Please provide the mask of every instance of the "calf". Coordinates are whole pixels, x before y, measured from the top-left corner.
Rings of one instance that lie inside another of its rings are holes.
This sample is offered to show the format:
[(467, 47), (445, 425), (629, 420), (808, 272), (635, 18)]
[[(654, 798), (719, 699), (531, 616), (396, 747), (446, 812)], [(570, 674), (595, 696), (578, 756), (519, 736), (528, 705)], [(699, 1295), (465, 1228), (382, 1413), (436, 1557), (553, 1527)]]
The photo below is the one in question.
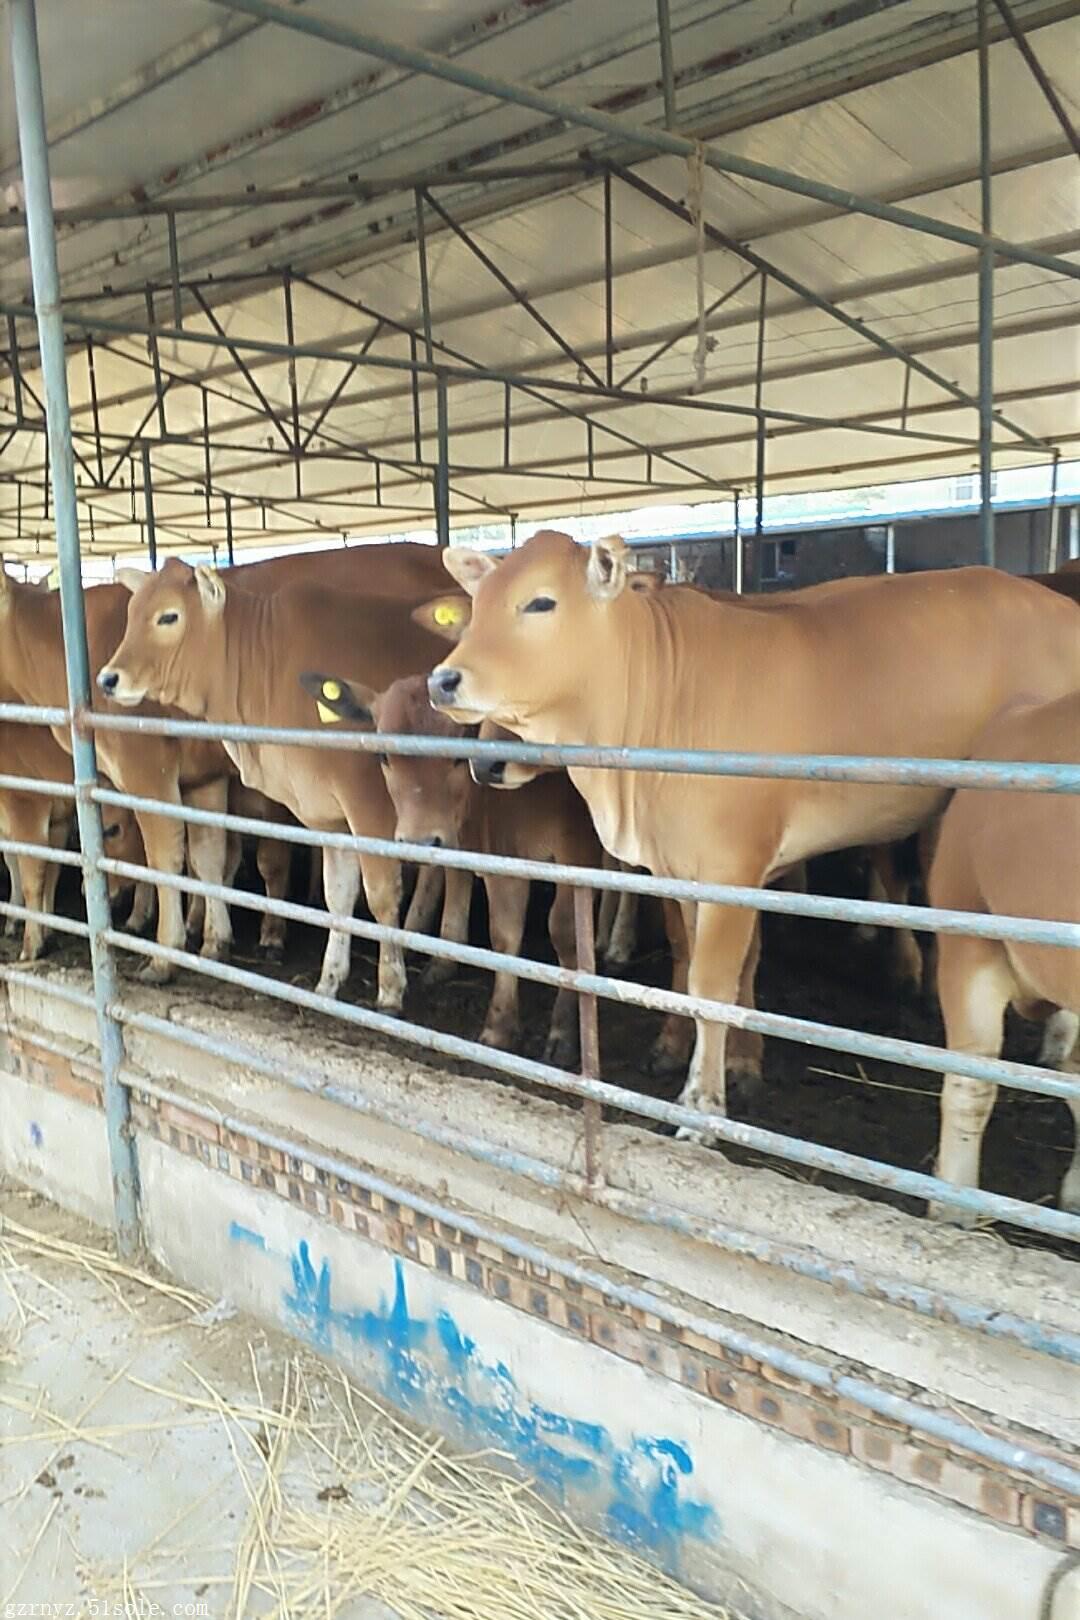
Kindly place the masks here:
[[(443, 557), (450, 572), (474, 597), (470, 627), (428, 682), (432, 702), (463, 724), (493, 719), (529, 741), (781, 753), (965, 756), (995, 711), (1024, 691), (1050, 700), (1080, 687), (1080, 620), (1072, 604), (1037, 586), (987, 568), (853, 579), (764, 599), (717, 600), (683, 588), (640, 594), (627, 589), (626, 545), (617, 536), (579, 548), (568, 535), (544, 530), (500, 562), (476, 551), (450, 547)], [(616, 858), (666, 876), (761, 887), (816, 853), (903, 839), (942, 813), (948, 790), (927, 786), (719, 777), (571, 768), (604, 845)], [(749, 975), (758, 914), (752, 907), (699, 906), (691, 944), (690, 991), (717, 1003), (736, 1003)], [(726, 1023), (702, 1018), (683, 1102), (704, 1111), (725, 1112)]]
[[(191, 568), (173, 557), (130, 596), (125, 634), (98, 679), (119, 704), (133, 706), (151, 698), (201, 720), (284, 727), (310, 725), (310, 704), (299, 686), (300, 675), (325, 659), (354, 669), (378, 686), (431, 666), (444, 645), (403, 605), (295, 583), (265, 596), (249, 593), (215, 569)], [(284, 806), (307, 828), (392, 839), (395, 816), (376, 760), (367, 753), (228, 742), (226, 747), (245, 784)], [(361, 872), (369, 905), (378, 922), (398, 924), (401, 892), (401, 863), (386, 858), (325, 849), (323, 863), (326, 898), (331, 911), (350, 916), (358, 895)], [(379, 1007), (398, 1011), (406, 985), (401, 947), (384, 941), (379, 954)], [(335, 995), (349, 972), (351, 936), (331, 930), (319, 983), (320, 994)]]
[[(944, 816), (929, 879), (929, 899), (934, 907), (1080, 923), (1080, 797), (1076, 794), (965, 789), (956, 794)], [(1075, 1043), (1080, 1012), (1080, 949), (940, 934), (938, 938), (938, 986), (949, 1049), (996, 1058), (1002, 1047), (1004, 1014), (1010, 1003), (1024, 1017), (1043, 1019), (1050, 1015), (1041, 1061), (1051, 1067), (1065, 1061)], [(1080, 691), (1048, 704), (1019, 701), (1003, 710), (985, 731), (972, 756), (990, 760), (1076, 763), (1080, 758)], [(997, 1094), (996, 1085), (949, 1074), (943, 1082), (937, 1175), (961, 1186), (979, 1186), (981, 1143)], [(1071, 1100), (1078, 1145), (1060, 1192), (1060, 1207), (1080, 1213), (1080, 1101)]]
[[(386, 755), (379, 758), (396, 817), (395, 835), (402, 841), (568, 865), (595, 866), (601, 850), (584, 803), (563, 772), (540, 773), (518, 792), (502, 795), (473, 781), (466, 760)], [(398, 734), (458, 738), (467, 730), (431, 708), (424, 675), (401, 678), (380, 694), (360, 683), (307, 673), (301, 684), (318, 701), (320, 717), (345, 720), (361, 729)], [(530, 888), (528, 879), (482, 874), (487, 897), (491, 942), (494, 949), (513, 956), (520, 955)], [(511, 971), (497, 971), (480, 1041), (495, 1048), (510, 1048), (519, 1035), (519, 980)], [(545, 1060), (565, 1066), (574, 1061), (579, 1046), (575, 992), (561, 989), (556, 996), (545, 1051)], [(549, 936), (561, 967), (577, 967), (572, 887), (557, 883), (548, 919)], [(472, 875), (447, 867), (443, 938), (466, 940)], [(443, 966), (441, 959), (433, 959), (433, 970)]]

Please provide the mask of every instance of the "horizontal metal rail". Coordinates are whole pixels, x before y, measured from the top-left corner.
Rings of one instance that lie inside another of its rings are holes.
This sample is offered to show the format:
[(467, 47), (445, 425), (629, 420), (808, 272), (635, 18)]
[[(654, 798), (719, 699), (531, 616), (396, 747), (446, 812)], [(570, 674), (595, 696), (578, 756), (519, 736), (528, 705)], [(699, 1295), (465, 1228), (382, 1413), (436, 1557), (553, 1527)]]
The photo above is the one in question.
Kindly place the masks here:
[[(399, 1114), (335, 1084), (317, 1071), (279, 1061), (240, 1041), (203, 1032), (117, 1003), (112, 1010), (118, 1021), (140, 1032), (176, 1041), (208, 1056), (221, 1058), (329, 1101), (342, 1102), (367, 1115), (492, 1167), (521, 1175), (537, 1184), (588, 1200), (647, 1225), (653, 1225), (822, 1284), (987, 1335), (1008, 1340), (1069, 1363), (1080, 1363), (1080, 1337), (1063, 1329), (899, 1279), (868, 1274), (848, 1262), (837, 1262), (798, 1245), (788, 1244), (645, 1199), (610, 1186), (589, 1184), (582, 1176), (528, 1156), (414, 1117), (405, 1125)], [(89, 1012), (94, 1010), (89, 993), (0, 966), (0, 981), (31, 984)], [(33, 1031), (33, 1046), (61, 1056), (70, 1056), (71, 1046)], [(135, 1091), (143, 1089), (144, 1075), (134, 1071), (126, 1076)]]
[[(323, 929), (332, 929), (374, 942), (389, 941), (431, 956), (493, 972), (506, 971), (549, 987), (599, 995), (622, 1004), (730, 1024), (770, 1036), (941, 1073), (954, 1073), (1068, 1101), (1080, 1101), (1080, 1079), (1066, 1079), (1050, 1070), (941, 1049), (892, 1037), (871, 1035), (784, 1015), (744, 1008), (639, 983), (555, 965), (327, 911), (288, 901), (281, 901), (178, 874), (168, 874), (106, 857), (100, 862), (102, 870), (139, 881), (161, 882), (164, 886)], [(391, 1027), (401, 1033), (418, 1027), (394, 1020)]]
[(37, 843), (0, 836), (0, 853), (28, 857), (46, 862), (75, 867), (82, 867), (83, 859), (79, 852)]
[(35, 794), (74, 800), (76, 796), (76, 790), (71, 782), (63, 783), (7, 774), (0, 774), (0, 792)]
[[(224, 1129), (305, 1162), (329, 1176), (401, 1204), (483, 1242), (494, 1243), (508, 1253), (682, 1329), (696, 1333), (722, 1349), (749, 1358), (834, 1397), (852, 1401), (865, 1410), (1006, 1469), (1021, 1472), (1069, 1496), (1080, 1495), (1080, 1470), (1055, 1458), (988, 1433), (965, 1420), (897, 1394), (686, 1308), (656, 1293), (622, 1282), (598, 1269), (568, 1259), (415, 1191), (207, 1104), (160, 1083), (131, 1076), (139, 1090), (161, 1102), (182, 1108)], [(131, 1021), (120, 1006), (117, 1015)]]
[(21, 724), (57, 726), (69, 726), (71, 718), (70, 711), (66, 708), (8, 703), (0, 703), (0, 719)]
[(703, 776), (825, 781), (912, 786), (962, 787), (1080, 793), (1080, 764), (942, 760), (888, 756), (776, 754), (606, 746), (545, 745), (427, 737), (347, 730), (267, 727), (84, 711), (78, 721), (87, 729), (270, 745), (458, 759), (491, 759), (545, 766), (631, 770)]
[[(817, 1282), (999, 1338), (1007, 1339), (1073, 1364), (1080, 1364), (1080, 1336), (1047, 1324), (978, 1305), (949, 1293), (867, 1273), (853, 1264), (833, 1261), (801, 1246), (784, 1243), (602, 1184), (591, 1183), (582, 1175), (512, 1149), (495, 1146), (479, 1137), (411, 1116), (405, 1125), (398, 1111), (341, 1086), (314, 1070), (276, 1059), (243, 1042), (198, 1031), (172, 1021), (118, 1006), (113, 1009), (119, 1022), (145, 1033), (177, 1041), (208, 1056), (221, 1059), (411, 1133), (430, 1143), (602, 1207), (646, 1225), (658, 1227)], [(138, 1090), (142, 1080), (132, 1075), (130, 1083)]]
[[(902, 1169), (708, 1113), (639, 1094), (466, 1039), (405, 1022), (391, 1014), (336, 1000), (293, 984), (111, 929), (104, 936), (111, 946), (219, 980), (375, 1032), (397, 1042), (404, 1041), (567, 1094), (648, 1118), (659, 1124), (684, 1127), (743, 1148), (785, 1159), (789, 1162), (923, 1200), (930, 1200), (1056, 1237), (1080, 1242), (1080, 1217), (974, 1188), (960, 1187), (916, 1171)], [(709, 1003), (711, 1009), (772, 1024), (799, 1025), (801, 1021)], [(948, 1055), (931, 1048), (923, 1049), (943, 1068)], [(838, 1035), (850, 1034), (859, 1046), (876, 1038), (838, 1031)], [(597, 985), (618, 987), (620, 981), (597, 979)], [(816, 1033), (819, 1026), (805, 1025)]]
[(37, 923), (54, 930), (88, 940), (90, 936), (90, 930), (85, 923), (11, 902), (0, 902), (0, 915), (20, 921)]
[(331, 833), (126, 794), (114, 789), (97, 789), (91, 795), (100, 804), (117, 806), (206, 826), (222, 826), (241, 835), (275, 839), (312, 848), (330, 848), (496, 876), (514, 877), (694, 902), (745, 906), (778, 914), (803, 915), (819, 919), (951, 933), (1080, 948), (1080, 924), (1039, 919), (1024, 919), (835, 897), (816, 896), (766, 889), (659, 878), (598, 868), (587, 868), (340, 833)]

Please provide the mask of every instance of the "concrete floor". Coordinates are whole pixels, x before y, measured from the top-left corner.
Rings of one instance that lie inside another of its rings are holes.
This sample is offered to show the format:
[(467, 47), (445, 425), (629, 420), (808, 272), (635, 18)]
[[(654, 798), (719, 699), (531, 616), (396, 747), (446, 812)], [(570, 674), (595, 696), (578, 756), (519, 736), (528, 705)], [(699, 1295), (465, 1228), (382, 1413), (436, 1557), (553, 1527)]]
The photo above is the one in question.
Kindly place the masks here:
[[(388, 1607), (385, 1580), (400, 1580), (401, 1547), (407, 1559), (413, 1544), (406, 1536), (381, 1587), (376, 1572), (326, 1574), (312, 1549), (336, 1515), (368, 1513), (347, 1521), (348, 1554), (373, 1539), (374, 1516), (431, 1441), (367, 1404), (339, 1375), (253, 1323), (171, 1288), (166, 1279), (110, 1274), (105, 1236), (32, 1195), (0, 1179), (0, 1615), (335, 1616), (347, 1620), (444, 1620), (441, 1603)], [(641, 1582), (643, 1567), (624, 1552), (598, 1543), (597, 1606), (535, 1608), (534, 1620), (610, 1611), (599, 1599), (619, 1576)], [(641, 1620), (721, 1620), (721, 1612), (648, 1572), (657, 1602), (641, 1609)], [(461, 1484), (441, 1475), (442, 1484), (470, 1493), (465, 1466), (455, 1463)], [(428, 1529), (436, 1496), (428, 1496), (419, 1529)], [(500, 1609), (460, 1610), (486, 1620)], [(287, 1456), (280, 1460), (274, 1447), (287, 1438)], [(311, 1545), (300, 1553), (305, 1525)]]

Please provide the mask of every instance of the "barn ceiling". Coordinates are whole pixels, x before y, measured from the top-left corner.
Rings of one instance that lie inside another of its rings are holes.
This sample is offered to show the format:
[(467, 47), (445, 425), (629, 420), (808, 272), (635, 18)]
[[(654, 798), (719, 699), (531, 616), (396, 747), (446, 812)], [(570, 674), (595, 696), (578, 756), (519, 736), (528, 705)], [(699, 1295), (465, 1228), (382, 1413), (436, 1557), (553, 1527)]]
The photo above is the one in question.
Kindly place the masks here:
[[(368, 0), (316, 0), (290, 9), (401, 42), (620, 118), (627, 133), (581, 128), (206, 0), (47, 0), (38, 10), (85, 547), (116, 554), (145, 544), (142, 445), (148, 449), (161, 548), (233, 537), (238, 545), (431, 527), (437, 386), (429, 371), (414, 385), (402, 362), (427, 355), (416, 207), (422, 209), (433, 363), (446, 366), (452, 523), (470, 525), (695, 500), (754, 486), (761, 400), (769, 493), (968, 471), (977, 461), (977, 249), (710, 168), (700, 185), (681, 156), (645, 156), (632, 131), (666, 125), (655, 0)], [(971, 0), (670, 0), (675, 129), (732, 153), (975, 232), (980, 226), (976, 13)], [(994, 277), (995, 464), (1006, 468), (1078, 453), (1080, 166), (1069, 131), (1080, 115), (1080, 21), (1072, 0), (1013, 0), (1008, 8), (1057, 95), (1056, 112), (990, 0), (994, 234), (1058, 265), (999, 257)], [(10, 557), (50, 553), (38, 368), (7, 32), (0, 43), (0, 307), (0, 504), (0, 544)], [(292, 365), (278, 351), (290, 328), (303, 352)], [(685, 205), (700, 195), (703, 244)], [(700, 307), (708, 342), (696, 365)]]

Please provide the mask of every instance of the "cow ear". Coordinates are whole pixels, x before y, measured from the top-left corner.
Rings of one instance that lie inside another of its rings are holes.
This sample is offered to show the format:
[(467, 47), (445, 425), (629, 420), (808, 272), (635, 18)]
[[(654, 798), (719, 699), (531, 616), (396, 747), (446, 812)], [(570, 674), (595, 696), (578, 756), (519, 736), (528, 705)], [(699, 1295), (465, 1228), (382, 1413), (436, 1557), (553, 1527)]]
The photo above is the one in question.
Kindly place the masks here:
[(130, 594), (134, 594), (151, 577), (148, 573), (140, 569), (129, 567), (120, 567), (115, 574), (115, 582), (125, 588)]
[(201, 564), (194, 569), (194, 576), (200, 598), (207, 612), (213, 614), (221, 612), (225, 606), (226, 592), (225, 584), (219, 571)]
[(614, 535), (593, 541), (590, 547), (586, 578), (588, 591), (595, 598), (602, 601), (612, 601), (621, 594), (627, 580), (627, 548), (621, 536)]
[(437, 597), (413, 609), (411, 614), (412, 620), (423, 628), (452, 643), (457, 643), (471, 620), (471, 601), (469, 597), (454, 593)]
[(315, 673), (303, 673), (299, 678), (301, 687), (315, 699), (319, 719), (324, 725), (346, 720), (360, 729), (373, 730), (377, 728), (374, 712), (378, 694), (371, 688), (361, 683)]
[(482, 582), (497, 566), (496, 561), (489, 555), (469, 547), (455, 546), (444, 549), (443, 562), (447, 570), (470, 596), (474, 595)]

